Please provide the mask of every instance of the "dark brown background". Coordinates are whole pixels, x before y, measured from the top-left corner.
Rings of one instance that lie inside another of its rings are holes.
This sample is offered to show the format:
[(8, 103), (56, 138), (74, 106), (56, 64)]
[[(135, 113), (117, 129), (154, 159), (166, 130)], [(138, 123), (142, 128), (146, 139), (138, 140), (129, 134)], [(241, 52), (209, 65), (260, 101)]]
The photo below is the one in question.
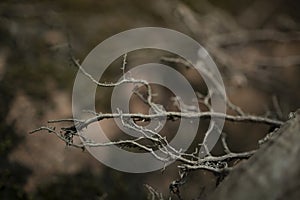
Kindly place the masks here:
[[(240, 106), (247, 112), (260, 115), (267, 114), (272, 117), (286, 120), (289, 112), (293, 111), (300, 106), (299, 80), (300, 70), (299, 4), (295, 1), (272, 0), (240, 1), (235, 0), (225, 1), (218, 0), (206, 1), (187, 0), (183, 1), (137, 0), (126, 1), (118, 0), (72, 0), (55, 1), (1, 1), (0, 6), (0, 199), (7, 199), (106, 199), (139, 199), (146, 198), (147, 192), (143, 184), (148, 184), (169, 196), (168, 186), (177, 176), (176, 164), (169, 167), (162, 173), (158, 172), (143, 174), (129, 174), (118, 172), (102, 165), (86, 152), (74, 148), (70, 148), (53, 136), (47, 134), (29, 135), (28, 132), (46, 123), (48, 119), (66, 118), (71, 116), (71, 102), (72, 86), (76, 72), (69, 60), (69, 45), (72, 46), (73, 54), (82, 61), (92, 48), (108, 37), (131, 28), (147, 26), (156, 26), (174, 29), (187, 34), (197, 40), (206, 47), (218, 64), (225, 82), (227, 93), (234, 103)], [(225, 130), (230, 135), (229, 144), (236, 151), (250, 150), (257, 147), (257, 141), (267, 133), (270, 127), (261, 125), (226, 123)], [(189, 199), (200, 197), (202, 191), (209, 193), (215, 189), (215, 177), (209, 172), (194, 172), (182, 190), (183, 196)], [(210, 47), (213, 36), (222, 36), (230, 32), (233, 38), (224, 40), (218, 52)], [(278, 40), (275, 34), (270, 34), (261, 40), (252, 40), (256, 33), (262, 30), (284, 33), (284, 40)], [(106, 93), (99, 93), (97, 99), (99, 111), (108, 111), (109, 100)], [(130, 54), (128, 60), (130, 66), (146, 61), (147, 53)], [(201, 85), (201, 81), (196, 78), (187, 70), (183, 70), (184, 74), (189, 77), (194, 85)], [(241, 31), (250, 33), (238, 42), (232, 42)], [(185, 9), (195, 15), (196, 24), (185, 14), (179, 13)], [(108, 122), (103, 122), (103, 126), (112, 132), (116, 131), (114, 126)], [(159, 62), (159, 57), (155, 54), (151, 59)], [(108, 79), (115, 76), (108, 72)], [(121, 62), (115, 62), (116, 67)], [(280, 111), (276, 106), (278, 101)]]

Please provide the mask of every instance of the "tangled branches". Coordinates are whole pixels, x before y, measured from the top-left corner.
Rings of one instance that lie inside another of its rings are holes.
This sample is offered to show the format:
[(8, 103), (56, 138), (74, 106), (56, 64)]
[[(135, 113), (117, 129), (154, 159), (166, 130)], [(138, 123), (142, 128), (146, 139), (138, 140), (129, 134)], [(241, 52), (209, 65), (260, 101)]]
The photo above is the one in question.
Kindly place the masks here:
[[(32, 133), (38, 132), (44, 130), (55, 135), (69, 146), (85, 149), (86, 148), (92, 148), (112, 146), (114, 145), (123, 148), (127, 147), (137, 149), (141, 151), (150, 153), (153, 157), (166, 165), (175, 160), (181, 162), (178, 166), (182, 174), (192, 170), (205, 169), (217, 173), (225, 174), (232, 169), (233, 165), (229, 162), (238, 159), (244, 159), (249, 157), (255, 153), (255, 150), (237, 153), (230, 150), (226, 140), (226, 134), (222, 131), (221, 140), (225, 154), (220, 156), (212, 155), (206, 145), (205, 136), (203, 141), (196, 147), (192, 153), (187, 153), (182, 149), (178, 149), (172, 146), (167, 139), (154, 130), (152, 130), (138, 124), (137, 122), (148, 122), (152, 120), (160, 121), (163, 119), (170, 121), (174, 121), (182, 119), (209, 119), (213, 117), (220, 118), (224, 118), (228, 121), (239, 122), (247, 122), (262, 123), (278, 127), (284, 123), (275, 119), (245, 114), (242, 109), (232, 103), (227, 99), (226, 103), (228, 108), (235, 111), (236, 115), (232, 115), (214, 112), (211, 108), (210, 101), (210, 95), (202, 95), (198, 92), (198, 103), (204, 105), (209, 110), (205, 112), (196, 112), (191, 109), (178, 112), (172, 111), (166, 111), (153, 101), (153, 92), (151, 86), (147, 81), (123, 76), (124, 78), (117, 82), (113, 83), (103, 83), (99, 82), (86, 72), (79, 62), (73, 58), (72, 60), (75, 66), (88, 78), (95, 84), (100, 87), (117, 87), (123, 84), (131, 83), (138, 85), (144, 85), (147, 89), (147, 97), (145, 98), (137, 89), (133, 91), (136, 96), (151, 109), (153, 110), (153, 114), (129, 113), (123, 113), (121, 109), (114, 113), (93, 113), (95, 116), (86, 120), (72, 119), (68, 119), (52, 120), (47, 123), (54, 124), (69, 122), (75, 123), (71, 126), (62, 128), (58, 131), (53, 127), (47, 126), (41, 127), (31, 132)], [(81, 133), (90, 125), (105, 119), (111, 119), (111, 118), (120, 120), (124, 128), (140, 133), (140, 136), (133, 139), (113, 141), (101, 143), (98, 143)], [(124, 58), (122, 70), (124, 75), (126, 60), (126, 55)], [(206, 151), (204, 157), (199, 156), (201, 148)], [(174, 101), (175, 106), (180, 101), (180, 97), (176, 97)], [(75, 142), (74, 138), (80, 138), (80, 142)], [(167, 61), (178, 61), (170, 59)], [(188, 105), (183, 106), (188, 108)]]

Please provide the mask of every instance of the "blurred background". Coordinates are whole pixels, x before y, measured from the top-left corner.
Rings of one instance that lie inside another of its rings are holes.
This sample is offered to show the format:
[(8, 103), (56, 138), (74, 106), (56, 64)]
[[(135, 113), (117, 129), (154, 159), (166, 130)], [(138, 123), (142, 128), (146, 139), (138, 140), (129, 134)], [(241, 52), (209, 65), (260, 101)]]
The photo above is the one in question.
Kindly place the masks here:
[[(71, 117), (72, 87), (77, 70), (70, 61), (70, 48), (75, 57), (82, 61), (93, 48), (108, 37), (128, 29), (147, 26), (155, 26), (173, 29), (189, 35), (206, 48), (218, 65), (225, 83), (227, 94), (232, 101), (248, 113), (266, 116), (287, 121), (288, 114), (300, 107), (300, 23), (300, 3), (292, 0), (246, 0), (242, 1), (202, 0), (130, 0), (76, 0), (46, 1), (1, 0), (0, 5), (0, 199), (121, 199), (146, 199), (148, 194), (144, 184), (148, 184), (169, 197), (169, 184), (178, 177), (176, 163), (170, 166), (166, 170), (142, 174), (129, 174), (116, 171), (101, 164), (87, 152), (69, 147), (52, 135), (46, 133), (30, 135), (29, 131), (46, 124), (47, 120)], [(224, 131), (229, 134), (229, 146), (236, 151), (250, 150), (258, 147), (257, 143), (269, 130), (270, 126), (242, 123), (226, 123)], [(194, 172), (182, 188), (182, 195), (188, 199), (199, 199), (213, 191), (216, 186), (215, 176), (211, 173), (203, 171)], [(162, 52), (152, 52), (142, 51), (127, 55), (129, 68), (150, 61), (160, 62)], [(110, 103), (107, 91), (97, 94), (97, 111), (110, 112)], [(195, 88), (206, 90), (200, 77), (195, 77), (193, 71), (183, 68), (179, 69), (189, 79)], [(118, 80), (122, 58), (113, 63), (103, 80)], [(117, 132), (116, 127), (108, 121), (102, 125), (112, 132)], [(216, 153), (220, 152), (216, 146)]]

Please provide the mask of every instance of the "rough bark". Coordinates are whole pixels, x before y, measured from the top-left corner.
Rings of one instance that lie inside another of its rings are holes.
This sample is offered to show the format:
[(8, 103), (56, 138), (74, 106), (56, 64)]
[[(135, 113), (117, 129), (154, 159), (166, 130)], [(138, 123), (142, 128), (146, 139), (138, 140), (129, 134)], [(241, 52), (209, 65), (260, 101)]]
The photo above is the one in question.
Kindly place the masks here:
[(265, 143), (257, 153), (247, 161), (244, 162), (229, 174), (212, 195), (209, 199), (212, 200), (260, 200), (300, 199), (300, 109), (295, 114), (294, 118), (287, 122), (271, 136), (269, 141)]

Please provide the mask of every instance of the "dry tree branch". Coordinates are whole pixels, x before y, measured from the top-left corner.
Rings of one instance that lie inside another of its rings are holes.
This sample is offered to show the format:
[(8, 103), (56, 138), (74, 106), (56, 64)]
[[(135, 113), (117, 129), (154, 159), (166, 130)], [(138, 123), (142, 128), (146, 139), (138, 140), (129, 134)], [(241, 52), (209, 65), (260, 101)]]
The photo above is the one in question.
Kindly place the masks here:
[(215, 200), (219, 199), (226, 200), (238, 200), (243, 199), (247, 200), (258, 199), (268, 200), (279, 199), (299, 199), (299, 170), (300, 166), (299, 161), (300, 148), (299, 144), (300, 138), (300, 110), (298, 110), (294, 113), (292, 113), (292, 118), (288, 121), (269, 138), (270, 142), (261, 146), (257, 153), (246, 162), (240, 165), (231, 173), (228, 176), (208, 199)]
[(150, 186), (151, 185), (145, 184), (144, 186), (146, 187), (149, 192), (148, 197), (147, 199), (150, 200), (164, 200), (163, 194), (161, 193), (160, 193)]
[[(181, 108), (177, 105), (183, 105), (184, 110), (178, 111), (166, 111), (153, 101), (153, 92), (150, 83), (145, 80), (132, 78), (134, 77), (124, 76), (119, 82), (102, 83), (96, 80), (88, 73), (84, 69), (74, 57), (72, 61), (82, 74), (99, 87), (117, 87), (123, 84), (137, 84), (133, 92), (141, 101), (155, 112), (151, 114), (133, 113), (123, 113), (121, 109), (114, 113), (99, 113), (87, 111), (95, 115), (85, 120), (68, 118), (70, 119), (49, 120), (48, 124), (53, 124), (74, 123), (70, 126), (57, 130), (53, 127), (44, 126), (30, 132), (35, 133), (42, 131), (46, 131), (56, 136), (68, 146), (84, 149), (89, 148), (105, 148), (111, 146), (116, 146), (120, 148), (133, 148), (140, 151), (149, 153), (157, 160), (161, 162), (165, 165), (175, 160), (179, 162), (178, 168), (181, 173), (180, 179), (170, 184), (170, 191), (180, 199), (180, 194), (179, 187), (185, 183), (184, 179), (189, 171), (196, 170), (207, 170), (212, 172), (218, 176), (224, 176), (233, 169), (234, 165), (231, 161), (246, 159), (254, 154), (256, 150), (241, 152), (233, 152), (228, 146), (225, 133), (221, 133), (221, 140), (224, 150), (224, 154), (216, 156), (211, 154), (207, 148), (206, 143), (208, 133), (206, 133), (204, 139), (192, 153), (185, 152), (186, 150), (174, 148), (165, 137), (161, 136), (156, 130), (152, 130), (137, 124), (138, 121), (149, 122), (156, 119), (159, 123), (163, 119), (174, 121), (182, 119), (208, 119), (215, 118), (235, 122), (243, 122), (260, 123), (278, 127), (282, 125), (282, 121), (265, 117), (246, 114), (241, 108), (235, 105), (227, 98), (226, 103), (229, 109), (235, 111), (235, 115), (215, 112), (211, 107), (209, 94), (204, 95), (197, 91), (198, 103), (207, 107), (208, 111), (204, 112), (198, 112), (190, 106), (184, 104), (179, 96), (173, 99), (178, 108)], [(139, 133), (139, 136), (133, 139), (119, 140), (104, 142), (96, 142), (92, 140), (86, 135), (82, 134), (89, 125), (105, 119), (119, 119), (123, 127), (129, 130)], [(147, 94), (146, 98), (139, 92), (138, 85), (146, 86)], [(150, 188), (148, 188), (153, 198), (163, 198), (160, 195)], [(124, 56), (123, 64), (121, 69), (123, 74), (125, 74), (126, 60), (126, 56)], [(199, 150), (205, 148), (206, 154), (204, 157), (200, 157)], [(175, 62), (181, 62), (179, 59)], [(266, 136), (265, 140), (269, 139)], [(81, 141), (75, 140), (77, 138)], [(169, 59), (168, 61), (174, 61)]]
[[(158, 132), (139, 125), (135, 122), (148, 122), (155, 120), (159, 122), (164, 119), (171, 121), (183, 119), (224, 119), (228, 121), (239, 123), (259, 123), (269, 125), (275, 127), (280, 127), (284, 122), (277, 119), (273, 119), (266, 117), (247, 114), (241, 108), (234, 104), (228, 99), (226, 99), (226, 106), (236, 114), (219, 113), (212, 110), (210, 102), (210, 94), (204, 95), (196, 91), (198, 103), (206, 107), (208, 111), (204, 112), (197, 112), (191, 105), (186, 105), (181, 101), (181, 97), (174, 97), (174, 105), (180, 108), (184, 108), (179, 111), (166, 111), (153, 101), (153, 91), (149, 82), (142, 79), (136, 79), (130, 76), (125, 76), (127, 53), (123, 58), (123, 63), (121, 69), (124, 77), (117, 82), (111, 82), (103, 83), (98, 81), (93, 77), (80, 65), (79, 61), (72, 57), (72, 61), (75, 67), (93, 83), (99, 87), (117, 87), (127, 84), (133, 84), (137, 87), (132, 91), (141, 101), (155, 112), (151, 114), (133, 113), (125, 113), (121, 110), (113, 113), (99, 113), (91, 112), (94, 116), (85, 120), (71, 118), (67, 119), (49, 120), (48, 123), (53, 124), (74, 123), (71, 125), (57, 130), (53, 127), (44, 126), (30, 132), (35, 133), (43, 131), (53, 134), (69, 146), (82, 149), (91, 148), (103, 148), (111, 146), (117, 146), (120, 148), (134, 148), (140, 151), (149, 153), (156, 159), (165, 164), (175, 160), (179, 162), (180, 179), (171, 183), (170, 189), (180, 199), (179, 187), (186, 182), (184, 180), (190, 170), (207, 170), (219, 174), (227, 174), (234, 166), (229, 162), (239, 159), (246, 159), (254, 154), (256, 150), (241, 152), (233, 152), (228, 145), (226, 138), (226, 134), (222, 131), (221, 138), (221, 142), (225, 154), (217, 156), (210, 153), (206, 146), (207, 134), (205, 135), (204, 139), (192, 153), (185, 152), (185, 150), (176, 148), (171, 145), (166, 137), (161, 136)], [(216, 34), (205, 34), (198, 36), (203, 39), (204, 44), (220, 63), (226, 66), (232, 66), (238, 68), (239, 63), (236, 63), (231, 57), (224, 53), (222, 49), (224, 46), (254, 41), (268, 40), (271, 38), (278, 41), (286, 41), (291, 39), (287, 35), (280, 32), (275, 32), (270, 30), (256, 31), (249, 32), (241, 29), (232, 21), (231, 26), (235, 29), (229, 33), (214, 35)], [(139, 137), (132, 139), (110, 141), (101, 143), (91, 140), (81, 133), (92, 124), (105, 119), (119, 119), (125, 128), (140, 133)], [(179, 9), (184, 21), (193, 33), (198, 34), (201, 26), (198, 22), (197, 18), (191, 10), (181, 5)], [(260, 61), (257, 65), (261, 64), (276, 65), (291, 65), (299, 63), (299, 57), (289, 57), (288, 60), (279, 62), (272, 58)], [(162, 61), (182, 64), (184, 66), (192, 66), (189, 62), (180, 58), (171, 58), (163, 57)], [(163, 199), (162, 195), (149, 186), (146, 186), (151, 194), (151, 199)], [(144, 86), (147, 92), (146, 97), (140, 93), (137, 86)], [(201, 146), (207, 151), (204, 157), (199, 157), (199, 150)], [(294, 39), (298, 41), (300, 37), (299, 33), (295, 33)], [(205, 72), (208, 77), (213, 80), (214, 78), (209, 72)], [(260, 143), (266, 141), (271, 135), (267, 135)], [(74, 138), (79, 138), (81, 142), (75, 142)], [(215, 83), (217, 87), (219, 83)]]
[[(42, 127), (31, 132), (32, 133), (38, 132), (44, 130), (54, 134), (69, 146), (85, 149), (87, 148), (105, 147), (115, 145), (121, 147), (133, 147), (152, 154), (156, 159), (164, 163), (174, 160), (182, 162), (178, 167), (181, 169), (190, 170), (203, 169), (219, 173), (226, 172), (232, 169), (228, 164), (229, 160), (247, 158), (254, 154), (256, 150), (239, 153), (235, 153), (230, 150), (225, 139), (225, 134), (221, 134), (222, 143), (226, 154), (221, 156), (214, 156), (210, 154), (206, 148), (205, 140), (198, 146), (203, 146), (208, 155), (201, 159), (197, 154), (198, 152), (197, 148), (194, 153), (186, 153), (181, 149), (177, 149), (171, 146), (165, 137), (163, 137), (157, 132), (136, 124), (137, 121), (143, 121), (160, 120), (165, 118), (172, 121), (180, 119), (195, 119), (199, 118), (203, 119), (216, 118), (224, 118), (228, 121), (239, 122), (252, 122), (272, 125), (277, 127), (283, 124), (283, 122), (275, 119), (251, 115), (247, 115), (237, 106), (227, 100), (227, 104), (231, 109), (236, 111), (237, 115), (231, 115), (215, 112), (210, 109), (209, 101), (209, 97), (205, 96), (202, 100), (203, 95), (198, 95), (199, 101), (208, 107), (209, 111), (205, 112), (191, 112), (193, 111), (184, 112), (164, 111), (156, 104), (152, 100), (152, 90), (150, 85), (147, 81), (135, 79), (131, 77), (126, 77), (118, 82), (114, 83), (101, 83), (97, 81), (83, 69), (77, 60), (72, 59), (75, 65), (83, 74), (100, 87), (116, 87), (122, 84), (132, 83), (141, 84), (147, 87), (148, 96), (146, 100), (141, 94), (137, 96), (156, 112), (153, 114), (129, 113), (123, 113), (119, 111), (115, 113), (93, 113), (96, 115), (86, 120), (68, 119), (51, 120), (47, 123), (54, 123), (73, 122), (74, 125), (62, 128), (59, 132), (50, 127)], [(133, 139), (105, 142), (107, 143), (97, 143), (82, 136), (81, 132), (91, 124), (106, 119), (112, 119), (112, 118), (121, 120), (123, 127), (136, 131), (140, 133), (140, 137)], [(73, 139), (75, 137), (81, 138), (81, 143), (75, 143)], [(153, 145), (146, 145), (139, 143), (145, 140), (149, 142)], [(124, 74), (125, 66), (123, 63), (122, 70)], [(124, 63), (127, 61), (124, 55)]]
[[(173, 192), (178, 192), (177, 195), (180, 199), (179, 189), (180, 185), (184, 183), (183, 179), (188, 171), (203, 169), (219, 174), (227, 174), (233, 167), (230, 161), (241, 159), (247, 159), (257, 151), (255, 150), (237, 153), (232, 151), (227, 143), (225, 133), (221, 133), (221, 140), (224, 150), (224, 155), (218, 156), (212, 155), (206, 147), (207, 133), (202, 142), (198, 146), (193, 153), (188, 153), (181, 149), (177, 149), (170, 145), (166, 137), (162, 137), (156, 130), (151, 130), (137, 124), (136, 121), (149, 122), (156, 119), (159, 122), (164, 119), (171, 121), (183, 119), (224, 119), (227, 121), (249, 123), (259, 123), (278, 127), (282, 125), (283, 121), (260, 116), (252, 115), (245, 113), (241, 108), (234, 104), (228, 99), (226, 99), (226, 104), (228, 108), (235, 112), (235, 116), (224, 113), (219, 113), (212, 110), (210, 102), (210, 94), (204, 95), (197, 91), (198, 103), (206, 107), (208, 111), (204, 112), (199, 112), (189, 105), (185, 105), (178, 96), (174, 100), (174, 105), (182, 109), (179, 111), (166, 111), (153, 101), (153, 91), (149, 82), (142, 79), (136, 79), (130, 76), (125, 76), (127, 53), (123, 58), (123, 63), (121, 69), (124, 77), (117, 82), (111, 82), (103, 83), (98, 81), (87, 72), (73, 56), (72, 61), (75, 66), (85, 76), (93, 83), (99, 87), (117, 87), (127, 84), (133, 84), (137, 87), (132, 91), (141, 101), (155, 112), (151, 114), (133, 113), (125, 113), (120, 110), (114, 113), (91, 113), (95, 115), (87, 120), (75, 119), (69, 119), (49, 120), (48, 124), (59, 124), (67, 122), (75, 124), (68, 127), (64, 127), (58, 131), (54, 128), (45, 126), (32, 131), (31, 133), (39, 132), (43, 130), (55, 135), (69, 146), (85, 149), (86, 148), (103, 148), (111, 146), (117, 146), (120, 148), (135, 148), (141, 151), (150, 153), (156, 159), (165, 164), (175, 160), (179, 161), (178, 169), (182, 172), (180, 179), (171, 184)], [(220, 62), (225, 66), (231, 66), (237, 69), (239, 64), (229, 56), (222, 51), (223, 46), (254, 41), (268, 40), (271, 34), (274, 40), (285, 41), (290, 39), (285, 34), (268, 30), (248, 32), (242, 29), (232, 20), (230, 24), (231, 32), (223, 34), (211, 34), (207, 32), (203, 34), (199, 33), (201, 25), (197, 20), (195, 13), (183, 4), (179, 4), (178, 8), (183, 20), (191, 31), (201, 39), (205, 46), (216, 58)], [(93, 141), (82, 134), (88, 126), (105, 119), (119, 119), (124, 128), (140, 133), (139, 137), (133, 139), (119, 140), (101, 143)], [(189, 67), (190, 63), (180, 58), (162, 58), (163, 61), (177, 63)], [(163, 198), (153, 188), (147, 187), (153, 198)], [(139, 92), (138, 86), (144, 86), (147, 92), (146, 97)], [(206, 152), (206, 156), (200, 158), (199, 153), (200, 146), (204, 148)], [(214, 77), (209, 71), (205, 71), (208, 78), (214, 81)], [(219, 83), (215, 80), (214, 84), (218, 90)], [(292, 63), (297, 63), (299, 59), (295, 57)], [(295, 33), (296, 37), (292, 37), (298, 39), (300, 33)], [(79, 138), (81, 142), (75, 142), (74, 138)], [(274, 63), (274, 60), (269, 59), (268, 63)], [(262, 140), (263, 141), (268, 140), (268, 135)], [(146, 140), (148, 145), (143, 144)], [(213, 7), (207, 6), (211, 9)]]

